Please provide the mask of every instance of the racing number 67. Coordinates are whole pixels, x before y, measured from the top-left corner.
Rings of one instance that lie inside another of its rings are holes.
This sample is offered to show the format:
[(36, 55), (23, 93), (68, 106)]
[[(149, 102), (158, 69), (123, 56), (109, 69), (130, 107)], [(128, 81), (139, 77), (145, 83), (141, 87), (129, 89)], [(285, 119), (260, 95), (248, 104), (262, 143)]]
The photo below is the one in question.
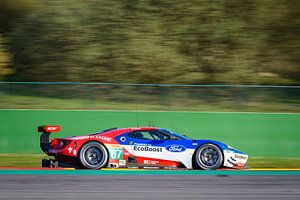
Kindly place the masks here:
[(115, 148), (111, 149), (110, 150), (110, 157), (113, 159), (119, 159), (117, 160), (122, 159), (122, 149), (118, 149)]

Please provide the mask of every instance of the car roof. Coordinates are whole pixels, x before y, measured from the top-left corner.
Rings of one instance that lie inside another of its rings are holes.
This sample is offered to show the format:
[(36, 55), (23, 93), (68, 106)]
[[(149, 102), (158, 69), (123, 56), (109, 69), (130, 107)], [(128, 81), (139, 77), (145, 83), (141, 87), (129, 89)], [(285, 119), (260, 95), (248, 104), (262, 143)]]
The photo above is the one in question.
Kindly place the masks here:
[(127, 128), (112, 128), (97, 132), (90, 134), (91, 135), (96, 135), (100, 134), (107, 135), (105, 134), (111, 135), (109, 134), (117, 135), (122, 134), (127, 132), (143, 130), (157, 130), (162, 128), (156, 127), (129, 127)]

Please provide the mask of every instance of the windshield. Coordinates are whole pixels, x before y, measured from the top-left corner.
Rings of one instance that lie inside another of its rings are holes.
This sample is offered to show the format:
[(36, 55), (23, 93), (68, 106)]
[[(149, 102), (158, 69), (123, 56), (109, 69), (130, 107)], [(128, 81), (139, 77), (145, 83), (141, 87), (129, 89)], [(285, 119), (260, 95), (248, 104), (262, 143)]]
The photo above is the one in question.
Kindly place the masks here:
[(171, 135), (171, 136), (177, 138), (175, 139), (184, 140), (192, 140), (192, 139), (184, 135), (179, 134), (168, 130), (166, 129), (160, 129), (161, 132)]

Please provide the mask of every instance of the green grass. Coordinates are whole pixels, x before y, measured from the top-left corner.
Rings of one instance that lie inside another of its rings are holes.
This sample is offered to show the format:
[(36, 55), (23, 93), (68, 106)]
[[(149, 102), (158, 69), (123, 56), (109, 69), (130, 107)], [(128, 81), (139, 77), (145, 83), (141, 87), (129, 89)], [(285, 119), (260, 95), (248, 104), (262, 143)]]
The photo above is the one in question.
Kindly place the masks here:
[(300, 168), (300, 158), (249, 158), (248, 163), (247, 165), (251, 168)]
[(41, 165), (41, 159), (46, 157), (42, 154), (0, 154), (0, 166), (3, 167), (40, 167)]
[[(41, 159), (47, 157), (43, 154), (0, 154), (0, 167), (40, 167), (41, 165)], [(251, 168), (300, 168), (300, 159), (298, 158), (250, 158), (248, 162), (248, 166)]]
[[(111, 100), (99, 99), (87, 100), (89, 99), (69, 99), (51, 98), (35, 96), (9, 95), (0, 92), (0, 109), (61, 109), (100, 110), (141, 110), (186, 111), (225, 111), (268, 112), (283, 112), (300, 113), (300, 107), (293, 103), (286, 103), (270, 101), (267, 102), (263, 101), (248, 101), (242, 102), (238, 105), (234, 100), (230, 99), (214, 102), (199, 100), (201, 99), (189, 99), (175, 98), (170, 97), (167, 102), (161, 102), (156, 99), (141, 101), (137, 102), (131, 101), (123, 102)], [(131, 99), (135, 99), (133, 96)]]

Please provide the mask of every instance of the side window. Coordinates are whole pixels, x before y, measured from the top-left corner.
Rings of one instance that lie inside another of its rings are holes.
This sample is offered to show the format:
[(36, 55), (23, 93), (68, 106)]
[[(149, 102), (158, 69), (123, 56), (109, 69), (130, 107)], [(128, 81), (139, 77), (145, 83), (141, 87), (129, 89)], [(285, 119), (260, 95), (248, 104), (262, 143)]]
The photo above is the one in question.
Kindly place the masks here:
[(147, 131), (135, 131), (128, 134), (128, 136), (132, 138), (144, 140), (154, 140), (154, 139), (151, 134)]
[(144, 141), (145, 140), (154, 140), (154, 137), (149, 133), (151, 132), (145, 131), (140, 132), (142, 133)]
[(169, 138), (169, 136), (163, 133), (156, 131), (150, 131), (152, 135), (155, 139), (156, 140), (168, 140)]
[(137, 139), (146, 140), (167, 140), (171, 139), (170, 135), (166, 134), (165, 133), (153, 130), (148, 130), (150, 131), (135, 131), (128, 134), (129, 137)]

